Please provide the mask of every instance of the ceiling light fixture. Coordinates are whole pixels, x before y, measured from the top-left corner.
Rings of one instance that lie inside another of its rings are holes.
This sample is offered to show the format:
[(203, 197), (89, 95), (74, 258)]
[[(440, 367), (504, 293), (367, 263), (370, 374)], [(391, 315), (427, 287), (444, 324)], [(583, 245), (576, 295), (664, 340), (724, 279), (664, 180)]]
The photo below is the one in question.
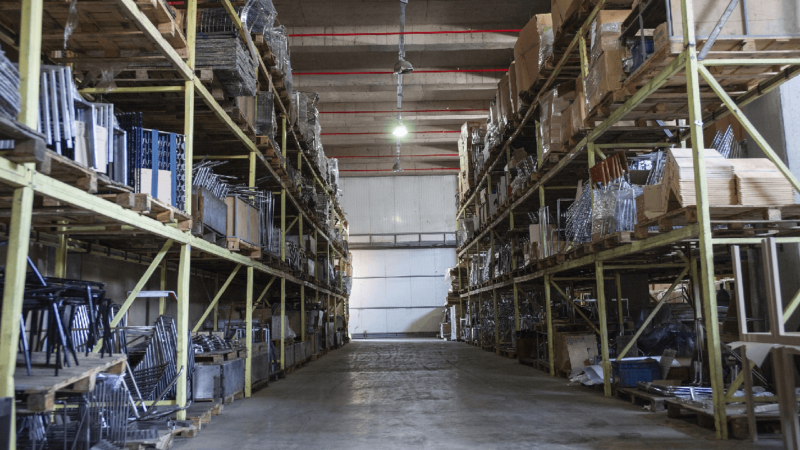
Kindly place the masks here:
[(408, 132), (407, 128), (401, 123), (403, 122), (399, 122), (397, 126), (395, 128), (392, 134), (397, 137), (400, 138), (405, 136), (409, 133)]
[(397, 125), (392, 133), (396, 138), (396, 161), (392, 168), (392, 172), (398, 173), (403, 171), (400, 161), (401, 138), (405, 137), (409, 132), (402, 122), (403, 75), (413, 73), (413, 66), (405, 59), (404, 41), (405, 13), (406, 7), (408, 0), (400, 0), (400, 23), (399, 46), (399, 59), (394, 68), (394, 73), (397, 77)]

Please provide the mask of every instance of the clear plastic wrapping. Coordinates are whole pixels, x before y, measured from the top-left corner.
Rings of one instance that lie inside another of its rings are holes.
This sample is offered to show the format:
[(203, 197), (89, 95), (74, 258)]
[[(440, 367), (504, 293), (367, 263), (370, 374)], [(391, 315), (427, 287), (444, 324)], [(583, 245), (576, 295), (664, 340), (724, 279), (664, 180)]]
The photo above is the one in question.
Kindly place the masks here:
[(554, 31), (552, 27), (542, 27), (540, 31), (539, 61), (539, 68), (542, 68), (547, 60), (553, 55)]
[[(252, 33), (263, 33), (265, 30), (273, 27), (277, 14), (271, 0), (248, 0), (244, 7), (238, 7), (235, 9), (240, 20), (248, 31)], [(235, 32), (237, 31), (229, 15), (225, 9), (221, 8), (203, 8), (198, 11), (197, 31), (201, 33)]]
[(20, 75), (17, 66), (11, 63), (0, 48), (0, 114), (16, 120), (21, 107), (19, 91)]
[(543, 155), (547, 155), (550, 151), (559, 149), (561, 145), (561, 115), (564, 109), (568, 106), (568, 102), (558, 97), (558, 89), (553, 89), (544, 94), (540, 101), (540, 118), (542, 141), (543, 151)]
[(274, 139), (277, 131), (277, 127), (273, 93), (268, 91), (261, 91), (257, 93), (256, 118), (256, 134), (262, 136), (268, 136)]
[(592, 212), (592, 234), (606, 235), (621, 231), (633, 231), (634, 227), (637, 222), (635, 197), (642, 195), (642, 187), (631, 184), (624, 180), (619, 181), (603, 188), (594, 190), (594, 208)]
[(69, 7), (67, 21), (64, 28), (64, 38), (63, 47), (65, 51), (67, 49), (67, 45), (69, 38), (72, 34), (79, 23), (79, 14), (77, 8), (77, 0), (71, 0)]
[(210, 68), (214, 70), (215, 77), (219, 79), (227, 96), (232, 97), (244, 96), (253, 98), (256, 94), (256, 73), (257, 63), (238, 36), (222, 35), (208, 36), (204, 39), (198, 39), (196, 43), (196, 67), (201, 68)]

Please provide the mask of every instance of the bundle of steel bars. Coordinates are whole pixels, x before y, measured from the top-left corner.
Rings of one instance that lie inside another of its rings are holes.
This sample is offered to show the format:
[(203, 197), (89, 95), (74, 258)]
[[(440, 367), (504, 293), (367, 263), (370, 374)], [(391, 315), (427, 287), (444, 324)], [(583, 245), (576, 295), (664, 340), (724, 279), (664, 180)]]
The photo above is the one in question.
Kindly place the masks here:
[(20, 75), (16, 66), (10, 62), (1, 49), (0, 51), (0, 114), (15, 120), (20, 112), (20, 100), (19, 91)]
[(196, 68), (208, 68), (213, 69), (215, 77), (219, 79), (228, 97), (238, 97), (243, 96), (252, 97), (256, 96), (256, 73), (257, 63), (238, 36), (230, 32), (205, 35), (203, 39), (198, 39), (196, 43)]

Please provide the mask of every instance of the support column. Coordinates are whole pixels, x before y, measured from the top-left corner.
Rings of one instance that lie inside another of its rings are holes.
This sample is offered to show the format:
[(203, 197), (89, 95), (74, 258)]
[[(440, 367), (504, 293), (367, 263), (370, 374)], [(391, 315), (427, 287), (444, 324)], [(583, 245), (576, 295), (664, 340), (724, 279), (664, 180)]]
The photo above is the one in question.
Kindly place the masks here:
[(596, 262), (595, 267), (596, 279), (597, 299), (600, 327), (601, 349), (604, 384), (604, 392), (605, 396), (610, 397), (612, 393), (611, 388), (611, 365), (609, 359), (609, 345), (607, 319), (603, 264), (602, 262)]
[[(21, 317), (29, 248), (33, 201), (34, 195), (32, 187), (28, 185), (14, 189), (11, 220), (9, 224), (9, 236), (5, 272), (5, 287), (3, 291), (2, 318), (0, 326), (0, 397), (14, 397), (14, 376), (17, 352), (21, 329)], [(12, 408), (10, 421), (11, 427), (9, 436), (11, 449), (16, 449), (15, 420), (15, 410), (12, 402)], [(34, 164), (27, 164), (29, 173), (34, 170)], [(38, 2), (39, 18), (41, 19), (41, 2)], [(25, 1), (23, 6), (35, 3)]]
[(622, 296), (621, 281), (621, 277), (618, 271), (615, 275), (615, 286), (617, 299), (618, 313), (618, 317), (620, 329), (619, 332), (619, 336), (624, 336), (624, 317)]
[[(184, 93), (185, 97), (184, 124), (185, 146), (185, 201), (184, 210), (191, 215), (192, 193), (193, 142), (195, 103), (195, 89), (194, 80), (185, 80), (185, 88)], [(188, 55), (187, 66), (193, 71), (195, 67), (195, 59), (196, 55), (195, 51), (196, 35), (197, 11), (197, 0), (186, 0), (186, 15), (185, 19), (186, 27), (186, 38)]]
[(494, 319), (495, 325), (494, 327), (495, 331), (495, 353), (498, 353), (499, 349), (500, 340), (499, 335), (499, 329), (497, 305), (497, 295), (496, 290), (492, 290), (493, 300)]
[(66, 234), (62, 234), (58, 236), (58, 245), (55, 252), (55, 267), (54, 276), (57, 278), (66, 278), (67, 254), (68, 254), (67, 245), (68, 238)]
[[(213, 320), (213, 331), (218, 331), (218, 320), (219, 316), (218, 312), (219, 306), (219, 301), (214, 306), (214, 312), (213, 310), (214, 315)], [(219, 292), (219, 273), (215, 273), (215, 297)]]
[(701, 296), (705, 311), (708, 351), (708, 358), (715, 415), (716, 438), (724, 439), (728, 438), (723, 379), (720, 349), (719, 326), (716, 298), (714, 286), (713, 252), (705, 162), (704, 158), (703, 117), (701, 101), (695, 33), (694, 11), (692, 0), (682, 0), (683, 32), (684, 42), (687, 43), (686, 74), (692, 148), (697, 204), (699, 236)]
[(553, 332), (553, 327), (551, 299), (550, 275), (545, 275), (544, 278), (545, 300), (547, 323), (547, 342), (549, 365), (551, 376), (555, 376), (555, 364), (553, 352), (553, 341), (554, 337)]
[[(180, 247), (180, 255), (178, 275), (178, 303), (177, 308), (178, 312), (177, 317), (177, 357), (176, 366), (179, 371), (182, 371), (177, 381), (176, 390), (176, 404), (182, 407), (186, 405), (187, 401), (188, 375), (188, 354), (190, 342), (188, 317), (189, 313), (189, 305), (191, 265), (191, 246), (187, 244)], [(179, 411), (177, 414), (177, 420), (185, 420), (186, 416), (186, 411)]]
[[(167, 261), (163, 260), (161, 264), (160, 273), (160, 290), (165, 291), (166, 289)], [(164, 315), (166, 311), (166, 297), (159, 297), (159, 316)], [(216, 314), (214, 324), (215, 326), (214, 331), (216, 331)]]
[(252, 352), (253, 340), (252, 317), (253, 310), (254, 268), (249, 265), (246, 270), (247, 281), (246, 292), (246, 333), (245, 337), (246, 345), (245, 374), (245, 384), (244, 393), (245, 397), (251, 397), (252, 391)]

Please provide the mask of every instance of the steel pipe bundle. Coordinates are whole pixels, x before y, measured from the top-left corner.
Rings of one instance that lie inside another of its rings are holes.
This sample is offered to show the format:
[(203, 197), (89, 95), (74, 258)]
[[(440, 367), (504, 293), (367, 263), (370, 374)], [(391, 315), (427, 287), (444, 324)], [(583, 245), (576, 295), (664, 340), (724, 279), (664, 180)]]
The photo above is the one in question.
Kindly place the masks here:
[(20, 75), (17, 66), (11, 63), (2, 50), (0, 50), (0, 114), (12, 119), (16, 120), (21, 108), (19, 91)]

